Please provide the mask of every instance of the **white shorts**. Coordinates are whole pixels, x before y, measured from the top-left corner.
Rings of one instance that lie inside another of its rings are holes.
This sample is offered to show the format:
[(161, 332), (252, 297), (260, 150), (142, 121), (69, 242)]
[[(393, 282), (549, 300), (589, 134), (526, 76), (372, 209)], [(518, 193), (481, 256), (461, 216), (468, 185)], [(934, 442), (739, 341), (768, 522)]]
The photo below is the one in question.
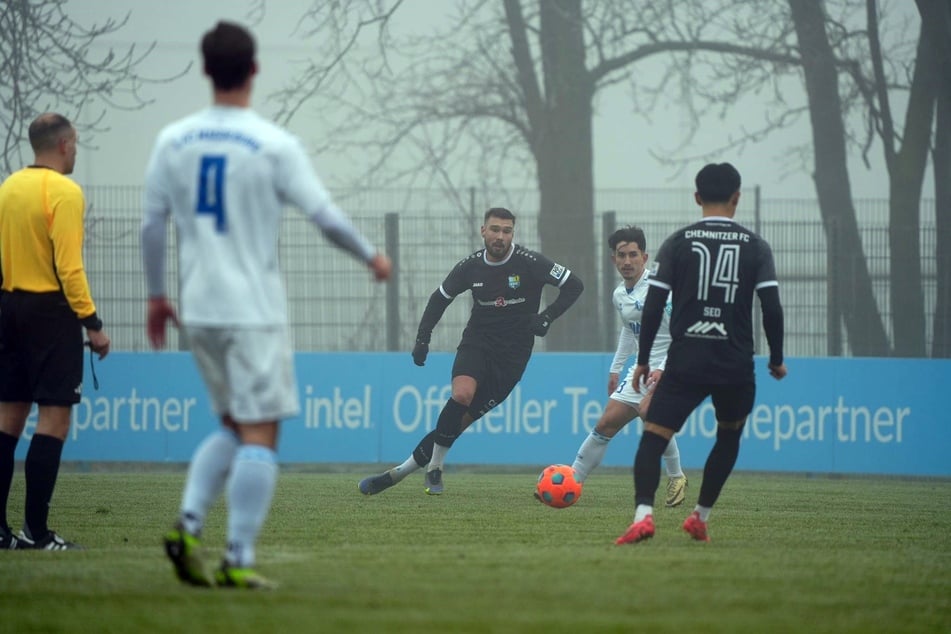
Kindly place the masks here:
[(618, 385), (614, 392), (610, 396), (611, 399), (624, 403), (633, 407), (638, 407), (643, 398), (653, 390), (653, 385), (648, 386), (643, 386), (639, 389), (634, 389), (632, 380), (634, 372), (636, 366), (631, 366), (624, 378)]
[(256, 423), (280, 420), (297, 416), (301, 410), (288, 328), (281, 326), (252, 328), (192, 327), (186, 328), (189, 343), (198, 368), (209, 391), (212, 407), (218, 415), (229, 414), (237, 423)]

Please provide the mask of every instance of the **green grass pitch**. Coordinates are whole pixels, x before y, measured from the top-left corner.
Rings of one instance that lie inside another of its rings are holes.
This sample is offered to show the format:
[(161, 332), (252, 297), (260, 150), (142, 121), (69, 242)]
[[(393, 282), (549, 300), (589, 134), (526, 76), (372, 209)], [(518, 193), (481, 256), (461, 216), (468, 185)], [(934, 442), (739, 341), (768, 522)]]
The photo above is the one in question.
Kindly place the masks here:
[[(629, 473), (603, 468), (589, 478), (579, 503), (563, 511), (545, 507), (531, 497), (538, 472), (449, 469), (444, 496), (426, 497), (419, 474), (378, 496), (363, 497), (356, 482), (368, 472), (282, 472), (272, 511), (258, 546), (258, 570), (282, 585), (270, 593), (184, 587), (176, 581), (159, 542), (174, 519), (184, 476), (182, 471), (61, 473), (51, 513), (51, 527), (88, 548), (81, 552), (0, 552), (0, 633), (69, 632), (223, 632), (403, 632), (426, 633), (463, 632), (725, 632), (951, 632), (951, 481), (736, 473), (728, 483), (710, 521), (711, 544), (693, 543), (679, 528), (696, 499), (702, 475), (691, 472), (686, 506), (676, 509), (656, 508), (657, 535), (647, 543), (617, 547), (612, 542), (631, 522), (633, 485)], [(224, 538), (224, 509), (222, 503), (213, 511), (204, 536), (209, 562), (219, 559)], [(13, 526), (22, 520), (23, 476), (18, 468), (7, 513)]]

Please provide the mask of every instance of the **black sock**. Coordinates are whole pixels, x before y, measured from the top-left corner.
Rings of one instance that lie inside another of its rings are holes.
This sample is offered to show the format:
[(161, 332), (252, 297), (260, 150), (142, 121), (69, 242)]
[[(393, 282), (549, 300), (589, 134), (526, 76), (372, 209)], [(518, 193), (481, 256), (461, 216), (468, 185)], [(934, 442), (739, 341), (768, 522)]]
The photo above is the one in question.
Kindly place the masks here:
[(656, 492), (660, 481), (661, 459), (669, 441), (658, 434), (644, 430), (635, 458), (634, 469), (635, 499), (636, 504), (653, 506)]
[(462, 419), (469, 406), (460, 403), (450, 398), (442, 410), (438, 419), (435, 434), (434, 441), (441, 446), (446, 447), (451, 447), (455, 440), (462, 432)]
[(4, 432), (0, 432), (0, 528), (10, 530), (6, 512), (14, 471), (15, 460), (14, 456), (16, 447), (18, 443), (18, 437), (9, 434)]
[(413, 451), (413, 457), (418, 466), (425, 467), (431, 460), (436, 432), (434, 429), (428, 433), (419, 443)]
[(742, 430), (735, 430), (718, 427), (717, 434), (717, 439), (711, 450), (705, 465), (703, 479), (698, 498), (698, 505), (706, 507), (713, 507), (721, 492), (734, 466), (738, 456)]
[(48, 522), (49, 508), (57, 478), (64, 441), (54, 437), (35, 433), (31, 440), (25, 463), (26, 494), (25, 507), (25, 525), (28, 529), (31, 537), (35, 540), (43, 539), (49, 531)]

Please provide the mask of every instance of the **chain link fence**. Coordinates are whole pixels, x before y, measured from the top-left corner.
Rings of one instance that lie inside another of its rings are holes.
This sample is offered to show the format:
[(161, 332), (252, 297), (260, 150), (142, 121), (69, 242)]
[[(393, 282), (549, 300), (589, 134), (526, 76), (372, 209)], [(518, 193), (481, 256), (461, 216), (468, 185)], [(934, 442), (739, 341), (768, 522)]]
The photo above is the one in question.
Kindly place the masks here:
[[(482, 245), (479, 230), (485, 208), (505, 205), (517, 213), (516, 242), (538, 250), (538, 193), (528, 190), (448, 196), (439, 191), (406, 189), (335, 193), (338, 202), (352, 217), (356, 226), (375, 244), (384, 248), (399, 265), (393, 284), (375, 284), (364, 266), (328, 243), (304, 216), (291, 209), (285, 216), (280, 243), (281, 266), (287, 290), (293, 338), (298, 351), (410, 351), (417, 325), (428, 298), (456, 262)], [(850, 354), (845, 332), (829, 332), (841, 326), (829, 314), (827, 243), (816, 201), (804, 199), (762, 199), (756, 189), (742, 200), (737, 220), (761, 234), (772, 244), (785, 312), (787, 356), (827, 356), (834, 340), (842, 340), (842, 354)], [(85, 263), (95, 302), (116, 350), (140, 351), (149, 349), (144, 326), (146, 292), (139, 241), (142, 192), (139, 187), (97, 186), (85, 188), (88, 208)], [(609, 258), (605, 237), (618, 225), (635, 224), (644, 228), (651, 254), (672, 231), (699, 218), (692, 191), (680, 189), (598, 191), (595, 197), (600, 280), (586, 283), (586, 293), (597, 293), (600, 318), (594, 325), (606, 351), (613, 351), (620, 323), (609, 301), (609, 293), (620, 280)], [(889, 317), (888, 200), (856, 200), (865, 254), (879, 307), (891, 336), (893, 328)], [(933, 200), (922, 204), (921, 253), (929, 351), (936, 296), (935, 236)], [(470, 302), (467, 296), (454, 301), (433, 333), (432, 349), (453, 351), (468, 317)], [(176, 302), (177, 263), (172, 250), (169, 255), (170, 296)], [(174, 331), (168, 343), (172, 349), (185, 346)], [(767, 350), (762, 334), (758, 333), (757, 350)], [(544, 350), (544, 340), (539, 340), (536, 350)], [(170, 238), (170, 249), (174, 249), (174, 230)]]

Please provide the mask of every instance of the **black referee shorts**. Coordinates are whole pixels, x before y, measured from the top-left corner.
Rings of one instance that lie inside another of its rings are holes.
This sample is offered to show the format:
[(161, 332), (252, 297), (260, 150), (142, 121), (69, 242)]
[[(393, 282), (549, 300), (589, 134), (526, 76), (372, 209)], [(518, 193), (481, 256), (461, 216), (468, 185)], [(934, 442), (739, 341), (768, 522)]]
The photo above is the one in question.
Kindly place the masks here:
[(721, 384), (701, 383), (685, 380), (668, 370), (664, 372), (653, 393), (647, 417), (650, 422), (677, 432), (681, 429), (689, 416), (703, 401), (707, 396), (711, 397), (717, 421), (730, 423), (744, 420), (751, 412), (754, 404), (756, 388), (754, 378), (739, 383)]
[(41, 405), (72, 406), (80, 401), (83, 375), (83, 333), (81, 324), (62, 293), (32, 293), (16, 291), (0, 293), (0, 402), (35, 402)]
[(531, 354), (530, 349), (523, 353), (504, 353), (492, 348), (469, 343), (461, 343), (457, 349), (452, 370), (452, 377), (463, 375), (473, 377), (477, 383), (476, 391), (468, 410), (473, 419), (477, 420), (506, 399), (522, 377)]

